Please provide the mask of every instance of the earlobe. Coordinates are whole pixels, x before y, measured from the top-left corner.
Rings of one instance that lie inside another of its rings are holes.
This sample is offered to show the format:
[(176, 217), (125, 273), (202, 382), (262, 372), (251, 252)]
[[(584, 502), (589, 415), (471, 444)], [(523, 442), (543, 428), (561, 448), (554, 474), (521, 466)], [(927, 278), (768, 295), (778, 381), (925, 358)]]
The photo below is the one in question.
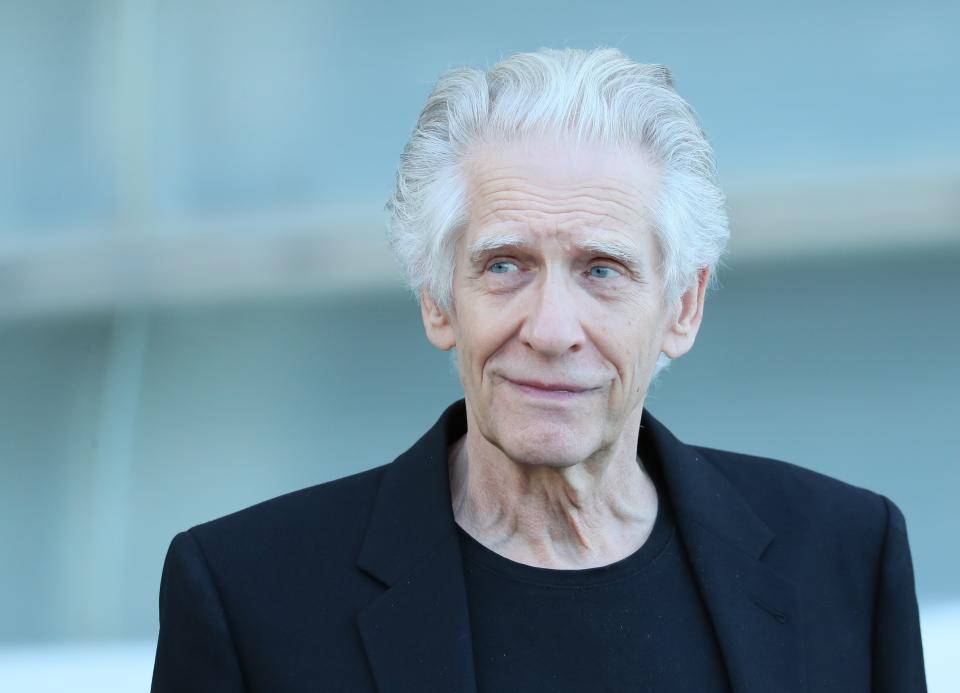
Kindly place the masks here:
[(702, 319), (707, 285), (709, 278), (709, 268), (705, 267), (698, 272), (697, 282), (692, 286), (680, 297), (675, 316), (667, 331), (662, 348), (663, 353), (672, 359), (676, 359), (688, 352), (693, 345)]
[(420, 293), (420, 303), (423, 322), (427, 338), (435, 347), (443, 351), (447, 351), (456, 346), (455, 332), (448, 315), (436, 302), (426, 287), (422, 287)]

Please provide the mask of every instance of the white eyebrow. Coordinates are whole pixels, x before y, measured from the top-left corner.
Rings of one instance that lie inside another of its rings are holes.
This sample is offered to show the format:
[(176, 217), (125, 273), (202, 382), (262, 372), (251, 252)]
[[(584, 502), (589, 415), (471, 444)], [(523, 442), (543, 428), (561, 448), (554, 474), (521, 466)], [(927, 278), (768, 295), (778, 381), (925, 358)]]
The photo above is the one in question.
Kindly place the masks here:
[(603, 240), (587, 239), (574, 242), (578, 248), (589, 253), (607, 256), (622, 263), (632, 271), (639, 272), (642, 266), (641, 259), (636, 248), (629, 244), (613, 240)]
[(468, 249), (468, 256), (472, 264), (476, 263), (485, 255), (490, 252), (506, 248), (518, 248), (530, 245), (530, 240), (519, 234), (501, 234), (483, 237), (473, 242)]

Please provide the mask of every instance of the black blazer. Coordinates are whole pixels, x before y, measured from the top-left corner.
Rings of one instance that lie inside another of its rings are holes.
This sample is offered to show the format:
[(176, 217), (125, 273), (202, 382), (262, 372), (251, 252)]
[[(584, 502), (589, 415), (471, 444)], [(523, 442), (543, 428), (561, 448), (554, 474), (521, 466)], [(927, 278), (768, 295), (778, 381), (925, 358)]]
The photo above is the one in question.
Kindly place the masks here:
[[(464, 403), (453, 404), (416, 444), (390, 464), (283, 496), (176, 535), (166, 557), (160, 591), (160, 630), (152, 687), (154, 693), (374, 691), (382, 693), (476, 691), (466, 596), (450, 497), (447, 464), (448, 446), (466, 431)], [(640, 448), (656, 456), (675, 511), (677, 526), (716, 632), (734, 693), (914, 693), (926, 690), (912, 568), (903, 516), (888, 499), (787, 463), (685, 445), (644, 411)]]

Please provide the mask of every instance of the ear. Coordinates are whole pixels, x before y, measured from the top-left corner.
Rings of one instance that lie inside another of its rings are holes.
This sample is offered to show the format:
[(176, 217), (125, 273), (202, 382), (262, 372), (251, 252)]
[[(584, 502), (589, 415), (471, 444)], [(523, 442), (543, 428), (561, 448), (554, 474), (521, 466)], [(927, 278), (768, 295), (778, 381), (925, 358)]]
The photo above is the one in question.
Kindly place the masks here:
[(423, 322), (427, 338), (435, 347), (443, 351), (448, 351), (456, 345), (455, 332), (452, 324), (447, 314), (436, 302), (429, 292), (426, 287), (422, 287), (420, 293), (420, 302)]
[(672, 359), (678, 358), (686, 353), (692, 348), (702, 319), (706, 292), (709, 276), (709, 268), (704, 267), (698, 273), (697, 282), (686, 291), (679, 299), (679, 306), (673, 306), (674, 314), (666, 332), (661, 350)]

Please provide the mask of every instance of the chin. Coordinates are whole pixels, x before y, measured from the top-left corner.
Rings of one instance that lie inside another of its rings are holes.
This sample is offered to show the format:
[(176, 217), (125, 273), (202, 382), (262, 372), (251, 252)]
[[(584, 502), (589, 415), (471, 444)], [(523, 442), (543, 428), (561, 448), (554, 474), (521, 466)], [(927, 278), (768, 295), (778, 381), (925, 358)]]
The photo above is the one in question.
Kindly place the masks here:
[(524, 464), (562, 468), (570, 467), (582, 462), (595, 452), (599, 445), (592, 445), (593, 437), (588, 432), (569, 427), (541, 421), (532, 423), (528, 426), (518, 427), (513, 423), (509, 424), (513, 430), (499, 437), (502, 451), (513, 461)]

